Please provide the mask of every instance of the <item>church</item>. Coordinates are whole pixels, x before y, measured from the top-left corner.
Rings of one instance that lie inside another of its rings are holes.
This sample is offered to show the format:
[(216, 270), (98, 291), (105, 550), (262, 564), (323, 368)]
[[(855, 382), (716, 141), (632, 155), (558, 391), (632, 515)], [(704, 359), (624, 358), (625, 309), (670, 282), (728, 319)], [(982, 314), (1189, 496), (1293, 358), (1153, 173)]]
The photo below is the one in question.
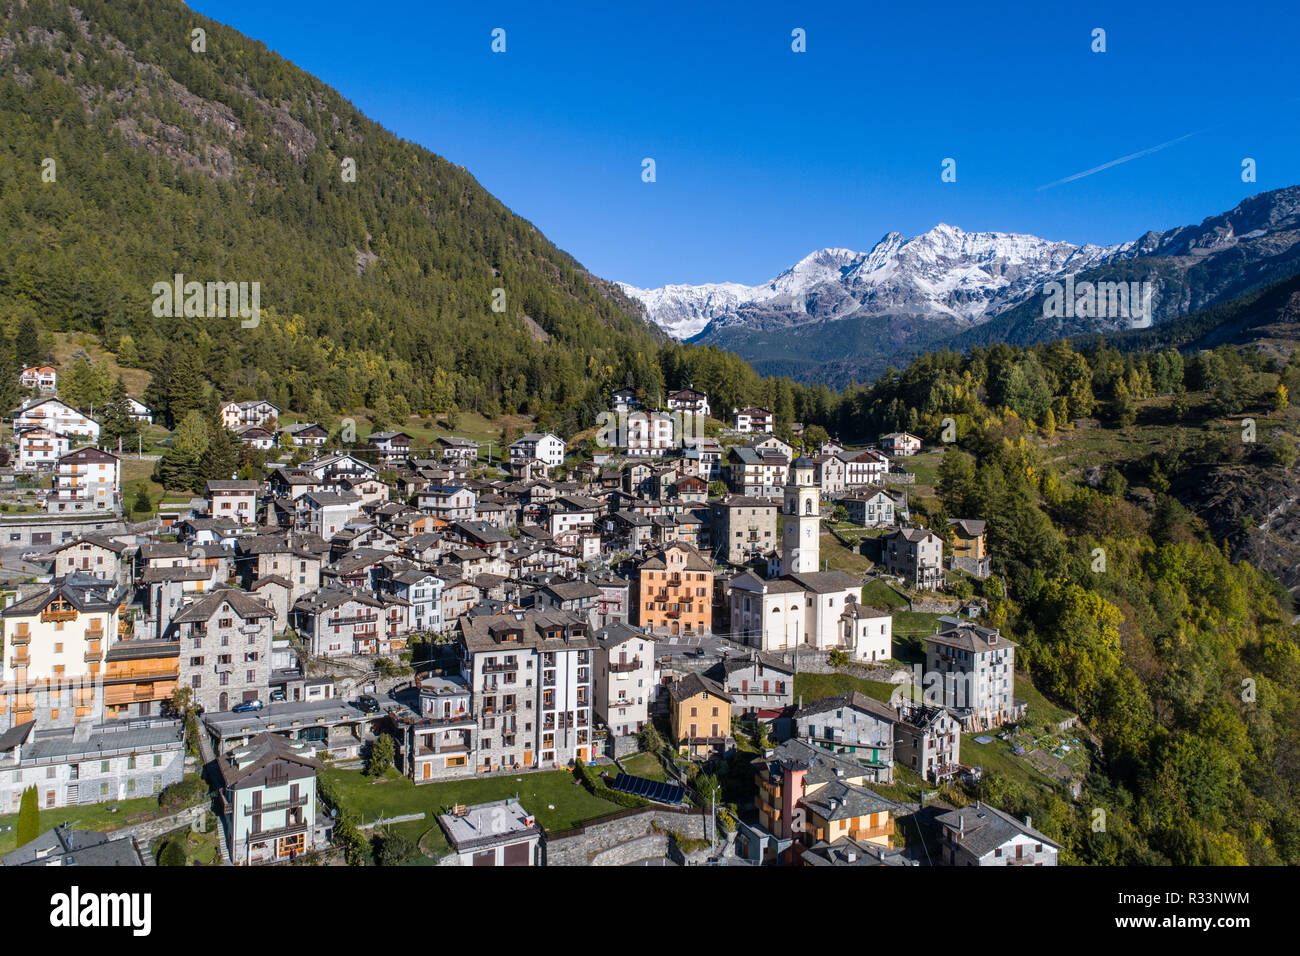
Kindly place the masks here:
[(827, 651), (843, 648), (857, 661), (885, 660), (891, 655), (892, 619), (888, 612), (860, 605), (861, 582), (842, 571), (820, 569), (820, 490), (814, 479), (815, 463), (802, 455), (791, 464), (783, 491), (781, 551), (776, 561), (770, 562), (766, 578), (751, 570), (732, 579), (729, 600), (732, 637), (765, 652), (791, 650), (804, 645)]

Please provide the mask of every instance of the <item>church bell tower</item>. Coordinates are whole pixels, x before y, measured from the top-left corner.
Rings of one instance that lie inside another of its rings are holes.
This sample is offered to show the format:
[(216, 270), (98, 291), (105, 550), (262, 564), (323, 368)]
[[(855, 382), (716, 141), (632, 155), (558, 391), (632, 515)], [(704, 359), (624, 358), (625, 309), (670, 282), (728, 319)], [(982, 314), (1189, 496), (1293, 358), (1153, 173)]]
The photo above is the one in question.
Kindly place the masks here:
[(814, 481), (815, 466), (811, 459), (801, 455), (790, 466), (784, 492), (781, 570), (783, 574), (819, 571), (819, 544), (820, 492)]

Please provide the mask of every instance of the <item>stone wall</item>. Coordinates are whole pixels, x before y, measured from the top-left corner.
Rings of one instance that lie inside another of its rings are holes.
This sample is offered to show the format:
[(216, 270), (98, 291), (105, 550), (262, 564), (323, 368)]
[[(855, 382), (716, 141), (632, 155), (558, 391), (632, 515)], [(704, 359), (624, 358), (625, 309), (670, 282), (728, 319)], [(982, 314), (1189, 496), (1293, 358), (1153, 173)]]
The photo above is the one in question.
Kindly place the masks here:
[(648, 807), (639, 809), (631, 809), (596, 820), (575, 829), (547, 835), (543, 843), (543, 865), (557, 866), (620, 865), (646, 858), (661, 858), (668, 852), (670, 840), (666, 833), (654, 830), (675, 832), (689, 839), (708, 839), (708, 814), (697, 810), (677, 811), (663, 807)]

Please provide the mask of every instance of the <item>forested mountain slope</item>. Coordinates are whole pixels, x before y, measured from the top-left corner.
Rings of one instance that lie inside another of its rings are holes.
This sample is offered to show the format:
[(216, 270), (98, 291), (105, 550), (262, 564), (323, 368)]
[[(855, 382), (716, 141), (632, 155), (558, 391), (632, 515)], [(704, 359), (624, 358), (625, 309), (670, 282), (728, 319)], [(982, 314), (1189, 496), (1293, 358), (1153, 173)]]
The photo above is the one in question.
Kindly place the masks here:
[[(195, 344), (200, 367), (224, 396), (266, 396), (287, 407), (308, 408), (316, 389), (335, 411), (380, 404), (438, 411), (454, 404), (488, 413), (523, 411), (545, 418), (581, 402), (652, 357), (662, 337), (616, 287), (593, 276), (483, 189), (466, 170), (381, 128), (322, 83), (245, 36), (194, 13), (177, 0), (0, 0), (0, 310), (11, 327), (33, 314), (50, 330), (91, 330), (113, 349), (127, 336), (126, 359), (151, 370), (165, 353)], [(252, 329), (231, 318), (159, 318), (152, 315), (153, 285), (180, 273), (188, 280), (260, 283), (261, 323)], [(195, 27), (206, 30), (205, 52), (190, 48)], [(492, 310), (496, 288), (505, 290), (503, 311)], [(355, 181), (344, 181), (346, 159), (355, 161)], [(42, 176), (53, 159), (53, 183)]]

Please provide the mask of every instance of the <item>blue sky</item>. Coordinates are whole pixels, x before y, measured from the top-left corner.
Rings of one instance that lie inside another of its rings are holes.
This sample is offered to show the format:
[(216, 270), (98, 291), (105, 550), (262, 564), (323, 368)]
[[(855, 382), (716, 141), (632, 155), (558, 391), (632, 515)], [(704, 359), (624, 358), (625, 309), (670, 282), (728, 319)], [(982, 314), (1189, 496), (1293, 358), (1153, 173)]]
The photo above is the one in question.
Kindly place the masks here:
[[(336, 0), (192, 0), (191, 7), (254, 38), (325, 81), (386, 128), (466, 167), (485, 187), (597, 274), (643, 286), (716, 281), (761, 282), (821, 246), (868, 249), (890, 230), (913, 236), (942, 221), (969, 230), (1021, 232), (1077, 242), (1113, 243), (1222, 212), (1255, 192), (1300, 183), (1300, 96), (1293, 71), (1300, 10), (1294, 3), (1005, 4), (869, 3), (450, 3)], [(1073, 181), (1040, 187), (1172, 140), (1172, 145)], [(1257, 161), (1257, 182), (1243, 183), (1240, 164), (1247, 156)], [(506, 29), (506, 53), (491, 53), (491, 31)], [(941, 162), (956, 159), (956, 183), (940, 182)], [(1091, 52), (1093, 28), (1106, 29), (1106, 53)], [(790, 50), (794, 28), (806, 30), (807, 53)], [(655, 158), (657, 182), (641, 181), (644, 157)]]

